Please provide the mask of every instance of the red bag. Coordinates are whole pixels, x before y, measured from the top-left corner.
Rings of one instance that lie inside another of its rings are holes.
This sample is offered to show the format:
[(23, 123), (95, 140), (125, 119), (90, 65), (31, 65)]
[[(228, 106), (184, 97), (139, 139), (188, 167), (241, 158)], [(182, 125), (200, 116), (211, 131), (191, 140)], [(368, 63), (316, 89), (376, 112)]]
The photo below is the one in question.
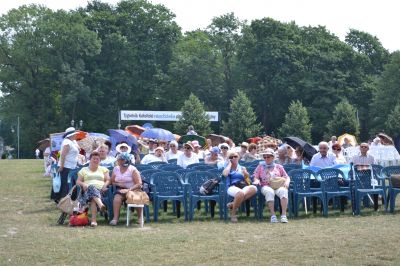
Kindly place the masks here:
[(89, 224), (89, 219), (87, 211), (84, 211), (86, 212), (71, 215), (69, 221), (69, 225), (72, 226), (85, 226)]

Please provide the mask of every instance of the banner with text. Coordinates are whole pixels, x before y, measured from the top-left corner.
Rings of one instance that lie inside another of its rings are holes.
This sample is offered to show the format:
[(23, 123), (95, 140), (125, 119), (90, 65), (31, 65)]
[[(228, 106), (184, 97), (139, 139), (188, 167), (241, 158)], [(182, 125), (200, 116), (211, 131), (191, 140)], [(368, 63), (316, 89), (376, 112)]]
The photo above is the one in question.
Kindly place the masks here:
[[(178, 121), (181, 116), (181, 112), (179, 111), (137, 111), (125, 110), (121, 110), (121, 120), (134, 120), (157, 121)], [(218, 122), (218, 112), (206, 112), (207, 115), (209, 119), (209, 121), (214, 122)]]

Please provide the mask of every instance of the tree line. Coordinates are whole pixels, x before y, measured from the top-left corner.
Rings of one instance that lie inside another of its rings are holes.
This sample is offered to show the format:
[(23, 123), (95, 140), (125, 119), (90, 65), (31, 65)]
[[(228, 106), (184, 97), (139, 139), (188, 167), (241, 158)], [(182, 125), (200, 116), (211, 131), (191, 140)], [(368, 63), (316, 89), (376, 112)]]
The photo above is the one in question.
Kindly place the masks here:
[[(119, 110), (181, 110), (192, 93), (206, 111), (220, 111), (221, 123), (212, 123), (206, 131), (227, 134), (237, 141), (257, 133), (275, 134), (279, 137), (295, 134), (315, 143), (328, 136), (349, 132), (364, 140), (381, 131), (398, 135), (400, 112), (400, 51), (391, 53), (371, 34), (354, 29), (350, 30), (343, 42), (323, 26), (300, 27), (293, 22), (285, 23), (269, 18), (258, 19), (249, 22), (241, 21), (232, 13), (215, 17), (206, 28), (184, 33), (174, 20), (175, 15), (164, 6), (141, 0), (124, 0), (115, 5), (95, 1), (89, 2), (86, 7), (68, 11), (55, 11), (39, 5), (21, 6), (0, 17), (0, 134), (8, 144), (17, 142), (9, 127), (15, 126), (17, 115), (21, 122), (21, 153), (29, 156), (37, 142), (52, 132), (60, 132), (70, 125), (71, 120), (84, 120), (83, 130), (98, 132), (117, 127)], [(173, 130), (174, 124), (158, 122), (158, 126)], [(182, 125), (175, 125), (178, 134), (184, 134)]]

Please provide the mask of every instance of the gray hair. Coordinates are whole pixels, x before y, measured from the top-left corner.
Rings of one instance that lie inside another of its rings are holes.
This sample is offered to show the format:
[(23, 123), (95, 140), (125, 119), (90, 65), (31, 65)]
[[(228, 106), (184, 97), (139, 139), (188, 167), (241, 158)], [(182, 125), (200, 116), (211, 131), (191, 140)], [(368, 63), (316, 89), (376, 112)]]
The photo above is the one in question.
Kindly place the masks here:
[(329, 148), (329, 144), (327, 142), (323, 141), (321, 141), (318, 145), (318, 147), (323, 146), (327, 147), (328, 148)]

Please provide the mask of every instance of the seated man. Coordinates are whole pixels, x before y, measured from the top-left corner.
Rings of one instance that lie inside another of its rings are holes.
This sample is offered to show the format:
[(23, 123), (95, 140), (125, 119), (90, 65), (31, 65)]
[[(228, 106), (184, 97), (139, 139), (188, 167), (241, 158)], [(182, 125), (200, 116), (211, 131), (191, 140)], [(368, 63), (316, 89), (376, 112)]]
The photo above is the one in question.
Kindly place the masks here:
[(361, 143), (359, 147), (360, 147), (360, 153), (359, 155), (355, 155), (352, 159), (352, 161), (355, 167), (359, 170), (369, 169), (369, 165), (373, 164), (374, 162), (374, 158), (373, 156), (368, 154), (369, 146), (367, 143)]
[(337, 164), (336, 160), (336, 156), (330, 153), (328, 153), (329, 146), (330, 145), (326, 142), (323, 141), (319, 143), (319, 152), (314, 155), (313, 156), (310, 163), (310, 166), (313, 166), (323, 168), (331, 167)]
[(164, 150), (162, 147), (158, 147), (154, 149), (154, 154), (151, 154), (151, 153), (144, 156), (141, 162), (141, 164), (148, 164), (154, 162), (167, 162), (167, 160), (164, 154)]

